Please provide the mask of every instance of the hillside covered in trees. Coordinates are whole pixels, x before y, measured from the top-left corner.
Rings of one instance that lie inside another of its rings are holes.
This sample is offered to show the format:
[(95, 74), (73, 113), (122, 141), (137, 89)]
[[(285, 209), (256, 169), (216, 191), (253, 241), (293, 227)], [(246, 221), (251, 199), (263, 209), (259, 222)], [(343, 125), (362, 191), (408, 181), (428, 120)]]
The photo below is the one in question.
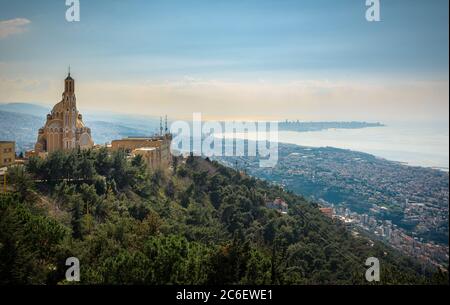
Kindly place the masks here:
[[(141, 157), (129, 158), (123, 150), (110, 154), (104, 149), (92, 151), (54, 152), (46, 160), (31, 158), (27, 165), (10, 168), (9, 183), (12, 188), (8, 194), (0, 194), (0, 284), (71, 284), (65, 281), (66, 257), (76, 257), (80, 260), (81, 278), (80, 284), (366, 284), (364, 262), (371, 256), (379, 258), (381, 266), (381, 284), (411, 284), (448, 283), (447, 276), (436, 270), (424, 268), (416, 262), (395, 252), (378, 242), (373, 243), (364, 237), (355, 237), (342, 225), (322, 215), (315, 204), (279, 188), (208, 160), (192, 157), (186, 159), (174, 158), (171, 168), (148, 172)], [(288, 215), (266, 208), (264, 199), (280, 197), (289, 204)]]

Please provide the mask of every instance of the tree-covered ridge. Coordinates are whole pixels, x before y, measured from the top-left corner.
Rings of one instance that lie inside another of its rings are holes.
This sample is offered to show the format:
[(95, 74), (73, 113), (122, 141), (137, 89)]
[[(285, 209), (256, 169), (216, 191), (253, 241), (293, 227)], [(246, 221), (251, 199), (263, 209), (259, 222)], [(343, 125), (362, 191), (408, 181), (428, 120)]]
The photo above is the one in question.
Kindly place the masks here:
[[(104, 149), (93, 151), (54, 152), (45, 160), (32, 158), (26, 166), (10, 168), (10, 183), (15, 187), (12, 193), (0, 196), (0, 283), (5, 284), (65, 284), (66, 258), (74, 256), (81, 261), (81, 284), (366, 284), (364, 261), (373, 255), (381, 260), (381, 284), (399, 284), (448, 282), (445, 275), (424, 270), (414, 261), (398, 254), (379, 243), (371, 244), (367, 238), (354, 237), (340, 224), (322, 215), (314, 204), (274, 186), (208, 160), (192, 157), (185, 159), (175, 158), (170, 169), (148, 172), (140, 156), (130, 159), (123, 150), (110, 154)], [(265, 207), (265, 198), (282, 197), (289, 205), (289, 213), (285, 215)]]

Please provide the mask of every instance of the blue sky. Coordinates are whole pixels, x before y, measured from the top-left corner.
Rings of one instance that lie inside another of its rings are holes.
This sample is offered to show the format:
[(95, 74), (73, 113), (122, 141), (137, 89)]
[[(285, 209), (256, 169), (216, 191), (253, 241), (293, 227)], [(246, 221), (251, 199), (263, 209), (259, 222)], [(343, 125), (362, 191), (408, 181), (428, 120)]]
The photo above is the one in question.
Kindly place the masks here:
[[(284, 100), (289, 111), (276, 113), (279, 117), (291, 114), (308, 117), (301, 109), (311, 109), (311, 118), (320, 117), (320, 108), (337, 108), (339, 114), (354, 108), (352, 104), (364, 100), (367, 94), (376, 95), (386, 105), (398, 102), (398, 109), (405, 109), (409, 96), (422, 95), (422, 99), (413, 102), (422, 113), (426, 103), (432, 107), (427, 114), (428, 119), (448, 108), (448, 103), (443, 101), (448, 95), (448, 23), (448, 0), (381, 0), (381, 22), (370, 23), (365, 20), (365, 0), (267, 1), (263, 0), (199, 1), (81, 0), (81, 21), (73, 23), (65, 22), (65, 0), (15, 1), (0, 0), (0, 77), (3, 83), (16, 84), (6, 93), (0, 94), (0, 102), (9, 102), (13, 99), (31, 99), (41, 102), (54, 103), (51, 99), (59, 89), (58, 82), (70, 63), (74, 75), (79, 79), (87, 107), (109, 107), (116, 111), (121, 107), (117, 92), (110, 95), (101, 92), (122, 88), (120, 98), (130, 100), (128, 112), (145, 111), (167, 111), (186, 101), (192, 102), (196, 111), (204, 109), (213, 117), (218, 115), (205, 104), (216, 103), (215, 108), (247, 104), (250, 117), (258, 99), (258, 85), (271, 90), (263, 95), (271, 97), (268, 108), (256, 111), (256, 116), (273, 115), (278, 99)], [(2, 35), (1, 21), (24, 19), (29, 23), (18, 25), (18, 30)], [(151, 102), (144, 104), (142, 95), (167, 102), (167, 109)], [(368, 113), (360, 111), (348, 117), (370, 117)], [(336, 110), (324, 111), (324, 118), (329, 118)], [(29, 95), (13, 92), (20, 89), (29, 90)], [(411, 118), (420, 117), (420, 113), (411, 113)], [(235, 95), (235, 90), (243, 91), (243, 96)], [(188, 112), (190, 107), (181, 107), (180, 111)], [(401, 90), (411, 91), (402, 97)], [(305, 107), (295, 108), (301, 101)], [(214, 95), (222, 95), (224, 99), (217, 99)], [(300, 88), (294, 87), (300, 82)]]

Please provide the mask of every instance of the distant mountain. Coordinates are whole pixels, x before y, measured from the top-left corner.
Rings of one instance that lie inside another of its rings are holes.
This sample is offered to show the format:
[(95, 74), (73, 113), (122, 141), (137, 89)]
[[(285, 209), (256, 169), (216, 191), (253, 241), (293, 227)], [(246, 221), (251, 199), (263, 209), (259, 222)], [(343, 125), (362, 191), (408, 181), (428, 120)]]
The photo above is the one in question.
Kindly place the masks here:
[[(108, 122), (121, 125), (125, 125), (131, 128), (142, 130), (146, 130), (146, 134), (151, 134), (157, 132), (159, 129), (160, 118), (156, 116), (152, 116), (128, 114), (122, 114), (105, 111), (86, 111), (80, 108), (80, 111), (83, 115), (84, 121), (97, 121)], [(41, 117), (44, 121), (47, 114), (51, 111), (51, 107), (30, 103), (10, 103), (6, 104), (0, 104), (0, 111), (12, 112), (22, 114), (26, 114)]]
[[(6, 104), (0, 104), (0, 140), (16, 140), (16, 149), (18, 152), (32, 149), (36, 140), (38, 129), (42, 127), (45, 122), (46, 116), (51, 110), (51, 107), (30, 103), (10, 103)], [(102, 144), (124, 137), (137, 136), (151, 136), (159, 131), (160, 118), (152, 116), (119, 114), (106, 111), (104, 112), (96, 111), (84, 112), (82, 109), (83, 119), (87, 126), (91, 128), (95, 143)]]
[(41, 117), (44, 119), (47, 113), (51, 110), (50, 107), (47, 107), (35, 104), (27, 103), (10, 103), (8, 104), (0, 104), (0, 111), (12, 112), (31, 115)]
[(0, 110), (0, 140), (12, 140), (16, 142), (16, 151), (18, 152), (27, 150), (32, 148), (37, 138), (37, 133), (39, 128), (42, 127), (44, 121), (44, 117), (40, 117), (28, 114), (11, 112), (8, 112)]
[(85, 124), (91, 128), (92, 136), (95, 143), (100, 144), (110, 143), (113, 139), (118, 139), (125, 137), (148, 136), (152, 134), (147, 130), (142, 128), (138, 128), (121, 125), (112, 122), (98, 121), (86, 121)]
[(349, 122), (312, 122), (290, 121), (279, 122), (279, 130), (292, 131), (302, 132), (311, 131), (318, 131), (330, 129), (358, 129), (372, 127), (383, 127), (386, 126), (378, 122), (374, 123), (353, 121)]
[[(28, 104), (7, 104), (2, 106), (0, 110), (0, 140), (14, 140), (16, 143), (16, 152), (22, 152), (32, 149), (37, 138), (38, 129), (44, 125), (47, 111), (44, 107)], [(149, 120), (147, 129), (143, 121), (134, 122), (132, 117), (123, 116), (123, 120), (124, 124), (121, 124), (117, 116), (112, 118), (113, 122), (92, 120), (85, 120), (86, 125), (91, 128), (93, 138), (95, 143), (101, 144), (125, 137), (136, 136), (150, 136), (155, 132), (159, 125), (159, 120)], [(39, 115), (33, 115), (28, 113), (34, 110)], [(20, 112), (6, 111), (3, 109), (16, 110)]]
[(159, 131), (160, 118), (153, 116), (138, 115), (120, 114), (108, 112), (89, 111), (88, 112), (81, 110), (85, 122), (94, 121), (110, 122), (110, 123), (122, 125), (139, 130), (145, 130), (145, 134), (153, 134)]

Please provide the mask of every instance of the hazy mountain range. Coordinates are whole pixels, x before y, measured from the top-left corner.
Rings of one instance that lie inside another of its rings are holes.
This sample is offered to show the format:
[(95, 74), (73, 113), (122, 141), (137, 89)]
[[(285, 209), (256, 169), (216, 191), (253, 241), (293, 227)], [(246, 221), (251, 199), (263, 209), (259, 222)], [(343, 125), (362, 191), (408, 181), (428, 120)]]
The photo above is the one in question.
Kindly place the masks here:
[[(16, 141), (16, 149), (18, 152), (33, 148), (37, 135), (38, 129), (42, 127), (45, 123), (46, 116), (51, 109), (40, 105), (25, 103), (11, 103), (9, 104), (0, 104), (0, 139), (5, 140), (12, 140)], [(123, 115), (111, 113), (94, 113), (83, 114), (83, 120), (87, 126), (91, 128), (95, 143), (105, 143), (115, 139), (132, 136), (149, 136), (155, 133), (159, 128), (159, 118), (133, 115)]]
[[(87, 112), (80, 109), (83, 116), (83, 120), (87, 126), (91, 128), (93, 138), (95, 143), (102, 144), (125, 137), (136, 136), (149, 136), (153, 135), (159, 131), (160, 118), (155, 116), (131, 115), (114, 113), (106, 111), (105, 112), (91, 111)], [(38, 129), (45, 125), (46, 115), (51, 111), (50, 107), (29, 103), (9, 103), (7, 104), (0, 104), (0, 140), (12, 140), (16, 141), (16, 150), (19, 152), (32, 149), (36, 140)], [(301, 132), (306, 131), (317, 131), (332, 128), (359, 128), (383, 126), (381, 123), (352, 122), (280, 122), (280, 130), (289, 130)]]

